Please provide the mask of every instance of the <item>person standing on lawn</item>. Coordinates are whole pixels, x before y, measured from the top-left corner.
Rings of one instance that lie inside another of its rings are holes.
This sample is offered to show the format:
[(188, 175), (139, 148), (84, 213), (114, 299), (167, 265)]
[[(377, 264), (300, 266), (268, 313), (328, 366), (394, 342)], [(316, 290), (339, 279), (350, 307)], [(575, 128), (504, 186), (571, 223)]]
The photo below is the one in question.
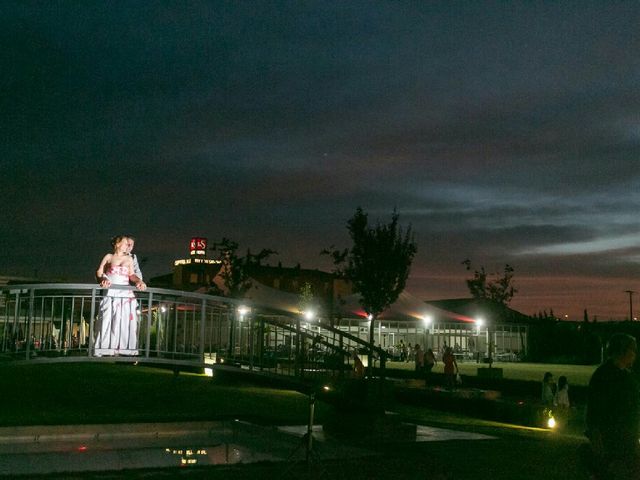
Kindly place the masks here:
[(596, 478), (617, 479), (639, 478), (640, 469), (638, 440), (640, 436), (640, 394), (637, 381), (631, 370), (636, 358), (637, 344), (635, 337), (617, 332), (610, 339), (607, 346), (607, 360), (595, 371), (590, 380), (588, 390), (586, 420), (586, 434), (590, 442), (591, 450), (591, 466)]
[(415, 367), (415, 371), (418, 372), (422, 372), (424, 368), (424, 353), (419, 344), (416, 344), (415, 347), (414, 351)]
[(449, 388), (453, 388), (456, 383), (456, 376), (459, 372), (459, 370), (455, 356), (451, 347), (446, 347), (443, 354), (444, 374), (445, 374), (446, 386)]
[(432, 349), (430, 347), (425, 353), (425, 387), (428, 383), (431, 375), (432, 370), (437, 363), (436, 357)]
[(556, 388), (552, 372), (545, 372), (542, 383), (541, 400), (545, 407), (550, 408), (554, 405), (554, 399)]

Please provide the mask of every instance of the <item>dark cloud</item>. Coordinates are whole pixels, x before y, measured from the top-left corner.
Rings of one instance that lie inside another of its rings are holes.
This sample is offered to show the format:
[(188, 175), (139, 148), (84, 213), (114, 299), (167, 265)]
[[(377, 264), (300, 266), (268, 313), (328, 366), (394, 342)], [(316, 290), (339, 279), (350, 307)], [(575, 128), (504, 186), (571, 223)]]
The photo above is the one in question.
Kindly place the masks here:
[(587, 304), (602, 317), (624, 316), (627, 304), (612, 293), (637, 282), (640, 172), (637, 167), (640, 63), (637, 25), (640, 9), (636, 3), (481, 3), (287, 2), (249, 3), (220, 1), (177, 4), (162, 2), (99, 4), (4, 2), (0, 7), (0, 139), (2, 144), (0, 206), (0, 272), (89, 279), (112, 234), (128, 231), (138, 235), (138, 247), (151, 257), (145, 268), (153, 274), (166, 272), (192, 235), (237, 238), (244, 246), (276, 248), (283, 262), (330, 268), (317, 252), (330, 244), (347, 244), (346, 221), (358, 205), (384, 221), (396, 207), (403, 222), (411, 222), (420, 247), (409, 288), (422, 297), (465, 296), (463, 258), (493, 270), (512, 262), (521, 283), (516, 305), (529, 313), (544, 308), (581, 310)]

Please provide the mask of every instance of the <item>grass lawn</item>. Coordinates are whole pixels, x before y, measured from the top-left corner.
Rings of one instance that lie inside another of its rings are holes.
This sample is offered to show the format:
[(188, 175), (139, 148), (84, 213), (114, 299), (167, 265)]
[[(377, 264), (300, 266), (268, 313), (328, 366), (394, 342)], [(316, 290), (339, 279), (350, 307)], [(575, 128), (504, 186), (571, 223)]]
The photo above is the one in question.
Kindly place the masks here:
[[(236, 416), (266, 423), (306, 423), (307, 397), (297, 392), (227, 382), (195, 374), (183, 373), (176, 377), (171, 371), (143, 366), (102, 364), (85, 364), (13, 365), (0, 363), (0, 426), (181, 421), (212, 420)], [(596, 366), (557, 365), (517, 363), (500, 363), (494, 365), (503, 369), (506, 378), (540, 381), (545, 371), (551, 371), (555, 376), (566, 375), (572, 385), (586, 385)], [(475, 376), (478, 365), (474, 363), (459, 363), (461, 373)], [(319, 423), (330, 407), (319, 401), (317, 414)], [(389, 368), (412, 369), (412, 363), (391, 362)], [(434, 371), (442, 371), (441, 361)]]
[[(149, 422), (211, 420), (233, 417), (249, 418), (253, 421), (278, 424), (307, 422), (308, 398), (297, 392), (225, 382), (201, 375), (186, 373), (174, 376), (173, 372), (162, 369), (131, 365), (85, 364), (20, 365), (0, 364), (0, 426)], [(327, 408), (319, 404), (317, 414), (320, 419)]]
[[(556, 379), (562, 375), (566, 376), (571, 385), (580, 385), (584, 386), (588, 385), (589, 380), (597, 365), (586, 366), (581, 365), (547, 364), (512, 362), (494, 362), (493, 367), (503, 369), (503, 378), (533, 381), (541, 382), (545, 372), (550, 371)], [(461, 375), (477, 375), (477, 368), (488, 368), (487, 364), (479, 364), (472, 362), (458, 362)], [(393, 369), (403, 369), (412, 370), (414, 366), (413, 362), (406, 363), (402, 362), (388, 362), (388, 368)], [(439, 373), (443, 373), (443, 364), (439, 361), (433, 371)]]

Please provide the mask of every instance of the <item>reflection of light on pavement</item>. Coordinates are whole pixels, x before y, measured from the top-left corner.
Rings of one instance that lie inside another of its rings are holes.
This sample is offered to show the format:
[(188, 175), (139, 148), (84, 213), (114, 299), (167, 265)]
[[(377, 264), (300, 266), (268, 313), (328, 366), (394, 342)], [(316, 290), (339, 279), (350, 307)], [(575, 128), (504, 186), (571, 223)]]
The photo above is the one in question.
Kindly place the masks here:
[(427, 426), (417, 425), (416, 432), (416, 442), (435, 441), (464, 440), (483, 440), (496, 439), (497, 437), (470, 432), (451, 430)]
[(179, 456), (180, 460), (179, 465), (182, 466), (194, 465), (198, 463), (198, 456), (207, 456), (207, 449), (191, 449), (187, 448), (183, 449), (176, 449), (166, 448), (164, 451), (172, 455)]
[(163, 448), (164, 456), (168, 455), (177, 457), (178, 462), (178, 466), (183, 467), (198, 465), (219, 465), (256, 462), (257, 461), (272, 461), (278, 459), (278, 457), (264, 453), (257, 452), (252, 449), (234, 444), (224, 443), (213, 446), (198, 448)]
[[(434, 441), (463, 440), (481, 440), (496, 439), (497, 437), (476, 433), (439, 428), (419, 425), (415, 425), (416, 426), (415, 442)], [(278, 430), (301, 437), (306, 434), (308, 426), (304, 425), (291, 425), (289, 426), (279, 426)], [(313, 425), (313, 434), (315, 439), (324, 441), (326, 439), (321, 425)], [(404, 425), (413, 425), (415, 424), (406, 423)]]
[[(286, 433), (301, 437), (307, 433), (308, 425), (289, 425), (287, 426), (279, 426), (278, 430)], [(322, 425), (315, 424), (312, 429), (314, 435), (323, 436), (323, 432)]]

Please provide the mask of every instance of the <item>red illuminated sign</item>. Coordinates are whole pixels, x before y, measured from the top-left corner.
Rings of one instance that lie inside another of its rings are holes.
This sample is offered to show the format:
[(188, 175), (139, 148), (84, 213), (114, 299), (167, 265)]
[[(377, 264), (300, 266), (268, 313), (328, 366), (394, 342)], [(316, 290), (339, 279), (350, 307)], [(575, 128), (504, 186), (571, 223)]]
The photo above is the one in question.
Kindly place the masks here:
[(190, 255), (205, 255), (207, 246), (207, 239), (200, 237), (191, 237), (189, 252), (190, 250)]

